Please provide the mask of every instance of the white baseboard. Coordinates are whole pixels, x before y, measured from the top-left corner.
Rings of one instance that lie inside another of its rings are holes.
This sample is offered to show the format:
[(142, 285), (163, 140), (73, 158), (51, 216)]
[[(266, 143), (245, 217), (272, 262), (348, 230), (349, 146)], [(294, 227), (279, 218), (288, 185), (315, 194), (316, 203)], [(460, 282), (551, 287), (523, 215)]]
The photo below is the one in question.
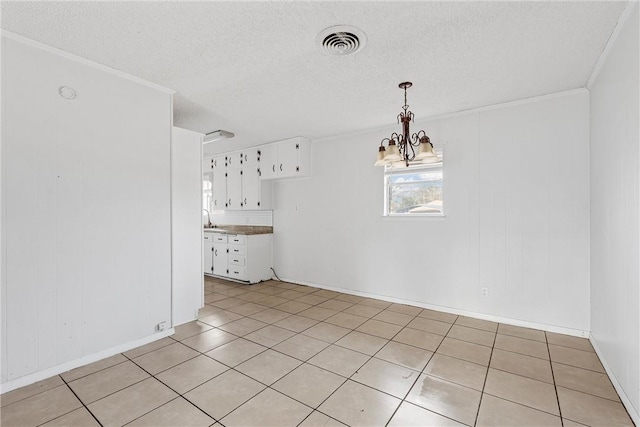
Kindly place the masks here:
[(586, 338), (589, 338), (589, 331), (580, 330), (552, 325), (538, 323), (503, 317), (442, 306), (387, 296), (341, 288), (307, 282), (291, 280), (286, 278), (281, 278), (282, 281), (297, 284), (325, 289), (358, 296), (378, 299), (389, 302), (396, 303), (405, 304), (428, 309), (485, 320), (511, 325), (557, 333)]
[(597, 343), (592, 334), (589, 339), (604, 368), (623, 404), (636, 426), (640, 425), (640, 415), (633, 406), (631, 401), (617, 379), (612, 369), (608, 364)]
[(0, 384), (0, 393), (5, 393), (37, 382), (68, 371), (75, 368), (115, 355), (149, 343), (174, 334), (174, 329), (173, 328), (133, 341), (120, 345), (89, 355), (27, 375)]

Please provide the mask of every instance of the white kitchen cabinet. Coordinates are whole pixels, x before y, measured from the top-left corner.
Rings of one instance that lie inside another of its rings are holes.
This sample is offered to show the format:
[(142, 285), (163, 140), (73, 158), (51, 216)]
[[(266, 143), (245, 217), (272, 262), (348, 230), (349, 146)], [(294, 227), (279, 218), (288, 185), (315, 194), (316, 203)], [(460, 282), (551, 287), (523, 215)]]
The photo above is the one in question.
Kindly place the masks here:
[(210, 233), (204, 233), (203, 240), (203, 272), (206, 274), (213, 274), (213, 257), (214, 253), (213, 242), (213, 235)]
[(214, 169), (213, 176), (213, 185), (212, 210), (222, 210), (227, 209), (227, 173), (225, 169), (217, 170)]
[(261, 163), (262, 179), (268, 179), (291, 178), (297, 177), (310, 176), (311, 168), (310, 141), (301, 137), (297, 137), (277, 142), (260, 147), (262, 152)]
[[(210, 253), (212, 271), (207, 271), (206, 266), (204, 273), (227, 278), (247, 283), (255, 283), (272, 278), (271, 268), (272, 264), (272, 234), (242, 235), (229, 235), (205, 231), (204, 249), (205, 257)], [(211, 252), (206, 252), (209, 246)]]
[(272, 179), (277, 177), (277, 166), (278, 162), (277, 157), (277, 145), (274, 143), (270, 144), (264, 145), (260, 147), (261, 153), (260, 169), (261, 173), (261, 179)]
[[(242, 184), (242, 169), (239, 167), (227, 167), (227, 179), (226, 183), (227, 189), (227, 193), (226, 197), (227, 199), (226, 210), (241, 210), (243, 205)], [(233, 160), (239, 161), (239, 156)]]
[(226, 169), (227, 165), (227, 156), (223, 154), (224, 155), (220, 155), (216, 156), (210, 158), (210, 169), (214, 171), (221, 171)]
[(205, 173), (210, 172), (213, 170), (214, 158), (211, 156), (205, 156), (203, 157), (202, 168), (202, 172)]
[(247, 167), (251, 167), (259, 165), (261, 160), (261, 150), (257, 147), (253, 147), (244, 150), (240, 153), (241, 159), (241, 165), (243, 168)]
[(212, 243), (213, 251), (213, 270), (212, 274), (224, 277), (227, 277), (228, 273), (228, 251), (227, 238), (228, 236), (215, 233), (212, 233), (213, 239), (213, 245)]
[(261, 210), (261, 184), (258, 165), (243, 167), (241, 176), (242, 180), (242, 210)]
[(226, 165), (227, 169), (232, 168), (239, 168), (241, 165), (241, 153), (239, 152), (232, 152), (226, 154)]

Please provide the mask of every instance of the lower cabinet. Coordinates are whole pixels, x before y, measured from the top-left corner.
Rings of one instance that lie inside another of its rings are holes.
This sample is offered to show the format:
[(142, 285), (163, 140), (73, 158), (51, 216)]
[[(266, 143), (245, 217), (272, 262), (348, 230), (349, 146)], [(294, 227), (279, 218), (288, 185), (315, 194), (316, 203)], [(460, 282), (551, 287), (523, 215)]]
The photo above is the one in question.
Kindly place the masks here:
[(261, 281), (272, 279), (272, 234), (244, 235), (236, 235), (211, 232), (204, 232), (204, 273), (210, 275), (217, 276), (248, 283), (257, 283)]
[(213, 235), (210, 233), (204, 233), (203, 242), (203, 272), (206, 274), (213, 274)]

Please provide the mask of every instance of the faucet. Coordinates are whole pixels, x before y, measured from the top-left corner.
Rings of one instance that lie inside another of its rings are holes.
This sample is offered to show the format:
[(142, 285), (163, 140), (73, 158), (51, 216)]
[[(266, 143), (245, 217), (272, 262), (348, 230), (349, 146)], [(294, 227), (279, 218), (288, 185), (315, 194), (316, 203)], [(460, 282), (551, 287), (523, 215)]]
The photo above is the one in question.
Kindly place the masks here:
[(208, 220), (207, 228), (212, 228), (213, 226), (212, 221), (211, 223), (210, 213), (208, 209), (204, 209), (203, 207), (203, 211), (207, 212)]

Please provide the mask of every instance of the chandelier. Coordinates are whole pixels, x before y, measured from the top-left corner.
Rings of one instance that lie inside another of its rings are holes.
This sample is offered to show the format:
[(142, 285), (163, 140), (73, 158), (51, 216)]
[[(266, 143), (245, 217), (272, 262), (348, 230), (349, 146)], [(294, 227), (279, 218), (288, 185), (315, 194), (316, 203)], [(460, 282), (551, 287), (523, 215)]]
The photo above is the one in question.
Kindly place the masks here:
[[(389, 138), (385, 138), (381, 141), (375, 166), (396, 166), (425, 163), (436, 163), (441, 161), (433, 149), (433, 145), (423, 129), (416, 133), (410, 134), (410, 123), (414, 118), (414, 114), (408, 110), (409, 106), (407, 103), (407, 89), (412, 86), (412, 82), (404, 82), (399, 84), (399, 88), (404, 89), (404, 104), (402, 107), (403, 111), (397, 116), (398, 123), (402, 122), (402, 133), (400, 134), (393, 132)], [(387, 142), (387, 148), (383, 145)]]

